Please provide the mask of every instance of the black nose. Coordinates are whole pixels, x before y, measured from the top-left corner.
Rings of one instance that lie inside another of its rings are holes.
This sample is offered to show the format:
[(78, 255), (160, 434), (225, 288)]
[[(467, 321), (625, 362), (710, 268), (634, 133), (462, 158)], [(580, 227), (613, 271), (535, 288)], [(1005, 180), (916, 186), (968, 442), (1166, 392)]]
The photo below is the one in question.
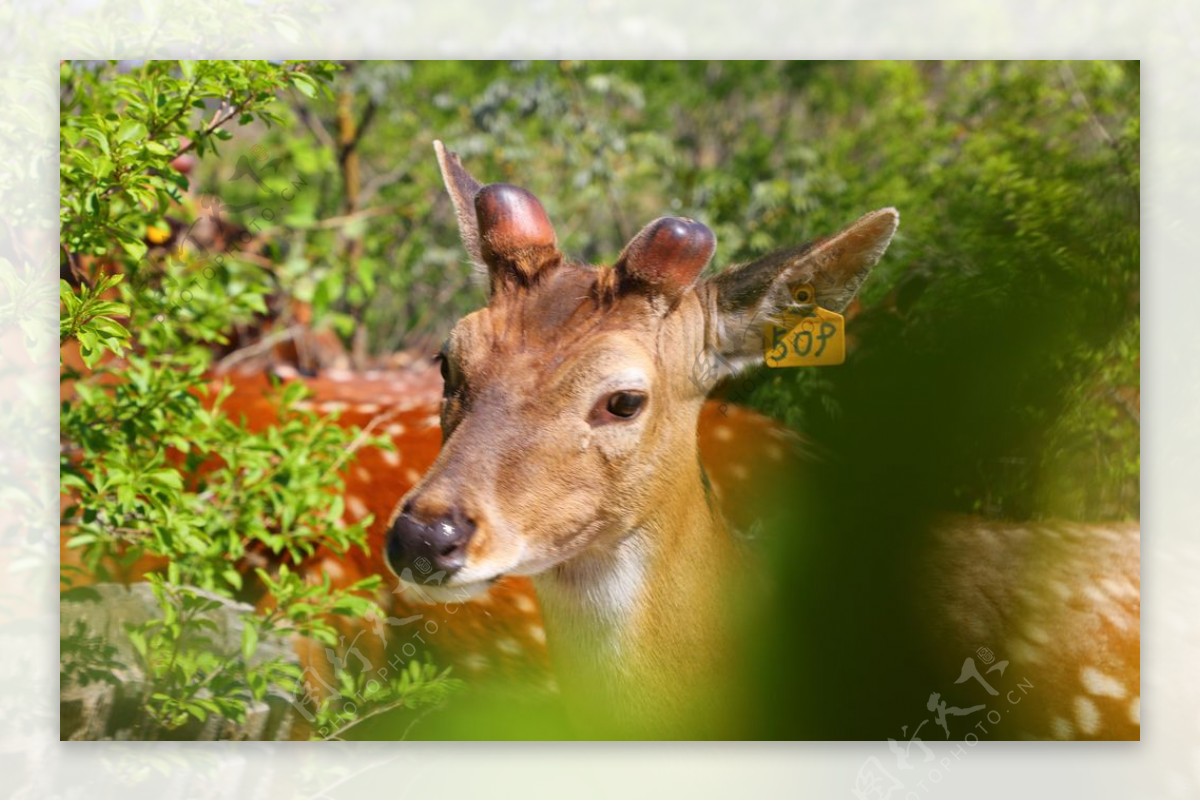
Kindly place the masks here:
[(412, 580), (418, 582), (437, 573), (451, 574), (461, 568), (466, 562), (467, 545), (476, 528), (475, 523), (457, 508), (426, 522), (413, 512), (411, 504), (407, 504), (389, 529), (386, 546), (386, 558), (393, 571), (400, 576), (406, 568), (412, 570)]

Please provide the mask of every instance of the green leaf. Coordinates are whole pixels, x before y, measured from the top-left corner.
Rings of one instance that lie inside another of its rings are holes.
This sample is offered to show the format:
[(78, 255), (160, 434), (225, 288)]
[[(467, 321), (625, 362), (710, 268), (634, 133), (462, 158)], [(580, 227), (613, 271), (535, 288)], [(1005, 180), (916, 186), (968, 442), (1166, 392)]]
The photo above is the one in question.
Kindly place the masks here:
[(139, 238), (128, 236), (120, 236), (119, 240), (122, 247), (132, 258), (139, 261), (146, 255), (148, 248), (147, 244)]
[(109, 156), (110, 154), (107, 134), (95, 128), (89, 127), (82, 128), (82, 136), (89, 139), (97, 144), (101, 149), (105, 156)]
[(67, 540), (66, 545), (67, 549), (75, 549), (92, 543), (99, 540), (96, 534), (89, 532), (76, 535)]
[(104, 178), (111, 174), (114, 166), (112, 160), (107, 156), (103, 156), (92, 161), (90, 170), (93, 177), (100, 179)]
[(287, 76), (296, 89), (309, 98), (314, 98), (316, 93), (316, 85), (312, 78), (305, 74), (297, 72), (290, 72)]
[(231, 567), (222, 572), (222, 576), (228, 584), (237, 590), (241, 590), (243, 586), (243, 582), (241, 574), (235, 569)]
[(144, 659), (147, 657), (147, 644), (144, 635), (137, 629), (130, 627), (126, 629), (127, 636), (135, 651)]
[(144, 124), (135, 120), (127, 120), (119, 127), (117, 135), (117, 140), (121, 142), (128, 142), (145, 138), (148, 132)]
[(176, 470), (169, 468), (162, 468), (144, 473), (143, 478), (146, 482), (160, 486), (178, 490), (183, 488), (182, 478)]
[(259, 638), (257, 628), (252, 621), (247, 621), (243, 623), (241, 651), (244, 660), (248, 663), (256, 651), (258, 646)]

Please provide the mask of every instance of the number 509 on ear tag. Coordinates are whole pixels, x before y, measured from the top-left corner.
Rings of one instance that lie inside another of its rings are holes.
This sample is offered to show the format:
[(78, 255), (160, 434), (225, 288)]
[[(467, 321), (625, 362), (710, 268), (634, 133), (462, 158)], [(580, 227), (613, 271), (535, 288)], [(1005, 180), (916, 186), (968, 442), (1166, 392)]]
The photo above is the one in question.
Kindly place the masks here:
[(840, 365), (845, 361), (845, 321), (842, 315), (816, 305), (813, 287), (805, 285), (796, 289), (794, 296), (797, 303), (803, 305), (811, 305), (811, 310), (806, 313), (792, 313), (784, 315), (781, 320), (783, 326), (768, 322), (763, 328), (764, 356), (766, 364), (771, 367), (790, 367)]

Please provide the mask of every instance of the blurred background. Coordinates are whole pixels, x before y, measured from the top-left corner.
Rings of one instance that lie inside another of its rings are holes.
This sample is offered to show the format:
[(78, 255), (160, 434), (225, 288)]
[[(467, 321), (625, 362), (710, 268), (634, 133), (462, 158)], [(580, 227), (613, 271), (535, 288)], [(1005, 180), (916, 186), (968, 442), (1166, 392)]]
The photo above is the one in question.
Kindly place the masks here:
[[(1126, 521), (1139, 517), (1139, 66), (1135, 62), (371, 62), (220, 66), (223, 62), (67, 63), (63, 65), (62, 273), (70, 286), (87, 284), (88, 258), (121, 264), (135, 352), (187, 358), (197, 374), (298, 324), (295, 359), (302, 373), (415, 364), (432, 355), (457, 318), (485, 302), (485, 289), (467, 266), (433, 155), (432, 140), (444, 140), (480, 179), (525, 185), (545, 203), (565, 252), (584, 261), (608, 262), (645, 222), (664, 214), (696, 217), (717, 232), (716, 269), (835, 231), (870, 209), (894, 205), (902, 213), (899, 233), (848, 314), (849, 362), (837, 368), (752, 371), (717, 391), (800, 432), (821, 459), (798, 476), (783, 473), (765, 542), (787, 599), (750, 639), (766, 667), (754, 681), (762, 696), (807, 713), (759, 720), (760, 732), (789, 737), (878, 737), (877, 721), (907, 720), (915, 696), (897, 687), (932, 687), (917, 611), (908, 606), (932, 518), (949, 513), (996, 521)], [(163, 141), (172, 146), (141, 151), (157, 183), (129, 184), (137, 170), (108, 153), (113, 142)], [(126, 127), (130, 104), (173, 103), (161, 129)], [(110, 115), (111, 128), (93, 137), (85, 120)]]

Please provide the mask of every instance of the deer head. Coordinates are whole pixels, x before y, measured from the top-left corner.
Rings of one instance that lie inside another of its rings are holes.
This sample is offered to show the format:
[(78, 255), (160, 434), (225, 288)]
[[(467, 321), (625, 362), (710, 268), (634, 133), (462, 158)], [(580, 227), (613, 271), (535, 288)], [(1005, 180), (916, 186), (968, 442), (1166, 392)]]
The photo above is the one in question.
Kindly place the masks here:
[[(650, 666), (668, 652), (693, 649), (699, 636), (669, 610), (683, 599), (692, 618), (703, 611), (729, 558), (724, 527), (706, 491), (697, 446), (697, 418), (708, 391), (731, 372), (763, 359), (762, 324), (788, 309), (794, 285), (813, 285), (820, 305), (838, 311), (848, 303), (893, 236), (899, 217), (892, 208), (872, 212), (835, 236), (702, 279), (716, 247), (715, 234), (698, 220), (670, 217), (656, 219), (636, 234), (611, 266), (574, 264), (560, 252), (553, 227), (542, 204), (527, 190), (505, 184), (482, 185), (469, 175), (455, 155), (435, 144), (467, 253), (488, 275), (489, 304), (457, 322), (440, 355), (445, 387), (442, 411), (443, 449), (426, 475), (400, 502), (390, 527), (386, 559), (397, 574), (434, 596), (482, 590), (504, 574), (535, 576), (554, 655), (557, 638), (589, 642)], [(656, 634), (641, 612), (651, 605), (672, 619), (671, 631)]]

